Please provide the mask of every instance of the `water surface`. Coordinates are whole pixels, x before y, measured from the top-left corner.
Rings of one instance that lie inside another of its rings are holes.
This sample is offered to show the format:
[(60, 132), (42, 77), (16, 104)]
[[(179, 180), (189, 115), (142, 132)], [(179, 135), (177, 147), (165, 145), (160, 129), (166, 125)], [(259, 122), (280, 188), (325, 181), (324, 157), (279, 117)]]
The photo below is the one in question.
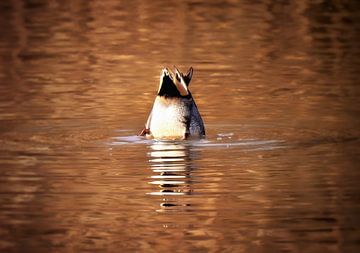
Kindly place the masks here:
[[(0, 171), (0, 252), (328, 252), (359, 252), (360, 242), (359, 162), (360, 112), (359, 93), (360, 25), (359, 4), (354, 1), (154, 1), (80, 1), (74, 2), (5, 0), (0, 3)], [(207, 139), (179, 142), (160, 142), (137, 137), (150, 111), (158, 85), (160, 69), (175, 65), (184, 71), (192, 65), (195, 71), (190, 87), (206, 125)]]

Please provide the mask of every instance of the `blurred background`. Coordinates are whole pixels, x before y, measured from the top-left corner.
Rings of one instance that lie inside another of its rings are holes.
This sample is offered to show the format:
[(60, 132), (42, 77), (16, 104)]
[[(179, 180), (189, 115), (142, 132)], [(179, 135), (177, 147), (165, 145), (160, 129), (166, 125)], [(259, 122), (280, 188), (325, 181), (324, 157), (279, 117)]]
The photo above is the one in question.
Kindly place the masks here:
[[(0, 7), (0, 251), (5, 252), (162, 252), (170, 250), (185, 252), (358, 252), (360, 243), (359, 160), (360, 103), (359, 99), (360, 19), (360, 3), (356, 1), (219, 0), (149, 1), (107, 1), (2, 0)], [(190, 88), (205, 122), (207, 140), (179, 143), (157, 143), (134, 136), (143, 128), (157, 91), (161, 68), (175, 65), (184, 72), (192, 65), (194, 73)]]

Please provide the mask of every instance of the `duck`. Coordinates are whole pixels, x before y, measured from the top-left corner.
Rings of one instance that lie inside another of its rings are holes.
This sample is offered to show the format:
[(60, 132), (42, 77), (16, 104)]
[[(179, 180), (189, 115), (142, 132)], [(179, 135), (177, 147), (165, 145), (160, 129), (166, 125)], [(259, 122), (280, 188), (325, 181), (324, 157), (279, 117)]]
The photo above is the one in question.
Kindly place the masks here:
[(151, 138), (161, 140), (183, 140), (193, 138), (205, 138), (205, 129), (203, 121), (197, 106), (191, 93), (189, 90), (189, 85), (193, 75), (193, 69), (191, 66), (185, 75), (181, 72), (174, 65), (175, 73), (166, 67), (161, 70), (160, 77), (160, 82), (156, 97), (151, 111), (145, 124), (145, 128), (141, 131), (139, 135), (150, 139)]

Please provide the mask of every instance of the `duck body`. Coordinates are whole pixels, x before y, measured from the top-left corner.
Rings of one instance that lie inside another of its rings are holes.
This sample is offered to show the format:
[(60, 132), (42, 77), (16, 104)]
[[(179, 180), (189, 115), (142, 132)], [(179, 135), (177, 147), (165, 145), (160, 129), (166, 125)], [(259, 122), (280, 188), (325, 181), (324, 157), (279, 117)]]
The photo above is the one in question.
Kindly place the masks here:
[(202, 138), (205, 134), (205, 129), (204, 124), (194, 100), (188, 89), (188, 86), (191, 79), (193, 71), (191, 67), (188, 74), (184, 76), (183, 74), (176, 69), (175, 75), (171, 73), (168, 69), (163, 69), (160, 79), (160, 84), (158, 93), (151, 112), (145, 125), (145, 128), (140, 135), (146, 135), (146, 137), (164, 140), (172, 140), (192, 138)]

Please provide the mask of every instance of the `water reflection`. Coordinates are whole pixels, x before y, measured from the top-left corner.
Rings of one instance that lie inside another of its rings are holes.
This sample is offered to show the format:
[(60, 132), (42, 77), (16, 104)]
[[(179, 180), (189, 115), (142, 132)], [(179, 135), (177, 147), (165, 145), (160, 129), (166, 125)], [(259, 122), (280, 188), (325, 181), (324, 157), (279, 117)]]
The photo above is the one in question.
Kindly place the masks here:
[(161, 209), (156, 211), (170, 211), (176, 209), (182, 209), (189, 210), (192, 204), (186, 203), (185, 198), (181, 198), (181, 196), (193, 194), (193, 184), (194, 182), (192, 172), (195, 168), (193, 161), (194, 156), (197, 156), (197, 153), (191, 149), (190, 145), (179, 142), (174, 142), (163, 141), (159, 142), (155, 142), (149, 146), (150, 151), (148, 152), (150, 167), (154, 174), (150, 178), (149, 184), (151, 184), (159, 188), (147, 194), (154, 195), (163, 196), (162, 202), (160, 204)]

